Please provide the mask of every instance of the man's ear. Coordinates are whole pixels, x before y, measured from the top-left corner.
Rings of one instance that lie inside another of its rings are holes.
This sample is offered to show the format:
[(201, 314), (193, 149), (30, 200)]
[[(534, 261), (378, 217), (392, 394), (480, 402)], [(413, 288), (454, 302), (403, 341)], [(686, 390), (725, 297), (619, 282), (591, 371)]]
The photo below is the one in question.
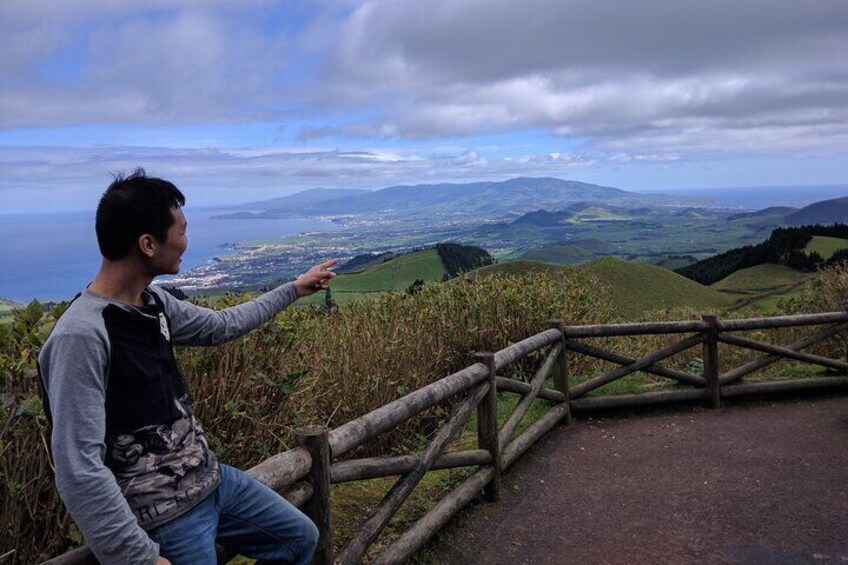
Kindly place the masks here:
[(143, 255), (147, 256), (148, 258), (152, 258), (156, 250), (156, 246), (157, 242), (153, 236), (149, 234), (144, 234), (139, 237), (138, 243), (139, 247)]

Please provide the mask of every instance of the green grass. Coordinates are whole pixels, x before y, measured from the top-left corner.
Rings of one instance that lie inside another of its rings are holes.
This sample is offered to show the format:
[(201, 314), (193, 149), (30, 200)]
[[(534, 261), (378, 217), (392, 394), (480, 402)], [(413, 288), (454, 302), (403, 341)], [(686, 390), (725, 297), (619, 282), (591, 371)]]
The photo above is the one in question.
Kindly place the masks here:
[(532, 273), (545, 274), (559, 274), (565, 272), (565, 268), (561, 266), (534, 260), (518, 260), (514, 261), (508, 261), (476, 269), (469, 274), (473, 277), (484, 278), (495, 275), (502, 275)]
[(798, 285), (789, 288), (781, 292), (771, 293), (762, 297), (754, 299), (748, 306), (759, 314), (766, 315), (776, 315), (785, 314), (784, 309), (780, 307), (782, 301), (787, 300), (800, 294), (802, 290), (802, 285)]
[[(404, 291), (420, 278), (426, 283), (440, 282), (446, 271), (436, 249), (431, 249), (423, 251), (407, 254), (381, 264), (372, 266), (358, 272), (341, 274), (333, 279), (331, 285), (331, 294), (334, 300), (341, 304), (366, 297), (370, 294), (389, 291)], [(320, 292), (304, 300), (300, 303), (311, 304), (324, 303), (324, 293)]]
[(567, 264), (578, 263), (590, 259), (594, 254), (577, 246), (570, 245), (568, 246), (552, 246), (529, 249), (518, 254), (518, 259), (540, 261), (558, 264)]
[(667, 257), (652, 263), (658, 266), (666, 269), (672, 271), (688, 266), (695, 262), (692, 258), (672, 257)]
[(660, 267), (611, 258), (601, 258), (589, 262), (577, 268), (593, 274), (610, 288), (612, 300), (620, 317), (625, 319), (635, 317), (646, 311), (683, 306), (708, 310), (720, 309), (730, 307), (736, 299)]
[(848, 240), (840, 238), (821, 236), (813, 236), (811, 240), (804, 249), (804, 252), (808, 254), (816, 251), (823, 259), (828, 260), (838, 249), (848, 248)]
[(712, 289), (721, 290), (762, 291), (796, 284), (806, 279), (809, 275), (782, 265), (772, 264), (761, 264), (753, 267), (742, 269), (733, 273), (724, 279), (712, 285)]
[[(738, 299), (722, 293), (658, 266), (612, 258), (600, 258), (576, 267), (577, 270), (584, 270), (594, 275), (609, 287), (619, 318), (626, 319), (634, 317), (646, 311), (683, 306), (711, 310), (731, 307)], [(520, 260), (501, 263), (474, 270), (472, 276), (487, 276), (503, 274), (535, 272), (548, 274), (560, 272), (567, 273), (568, 268), (537, 261)]]
[(0, 325), (7, 324), (11, 324), (13, 320), (13, 311), (15, 307), (21, 307), (21, 305), (13, 306), (12, 304), (4, 303), (0, 303)]

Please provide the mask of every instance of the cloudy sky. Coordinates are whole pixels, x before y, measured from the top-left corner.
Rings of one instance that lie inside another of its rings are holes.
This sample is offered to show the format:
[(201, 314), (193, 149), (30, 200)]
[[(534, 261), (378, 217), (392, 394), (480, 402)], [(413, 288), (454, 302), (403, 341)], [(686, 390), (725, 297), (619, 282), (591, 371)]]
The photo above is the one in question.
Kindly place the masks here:
[(848, 183), (848, 3), (844, 0), (637, 0), (442, 0), (414, 1), (144, 0), (9, 0), (0, 4), (0, 202), (5, 212), (91, 208), (114, 172), (143, 165), (149, 172), (176, 181), (194, 204), (232, 203), (271, 197), (315, 187), (377, 187), (445, 181), (499, 180), (517, 176), (556, 176), (636, 190), (670, 190), (678, 188)]

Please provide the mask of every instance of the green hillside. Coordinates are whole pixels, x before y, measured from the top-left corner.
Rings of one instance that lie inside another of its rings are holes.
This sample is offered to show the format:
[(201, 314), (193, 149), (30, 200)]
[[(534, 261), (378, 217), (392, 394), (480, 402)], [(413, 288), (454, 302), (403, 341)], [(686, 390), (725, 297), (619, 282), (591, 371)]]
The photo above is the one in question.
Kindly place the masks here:
[(613, 302), (622, 318), (634, 317), (646, 311), (672, 307), (687, 306), (707, 310), (714, 310), (731, 306), (737, 299), (700, 284), (678, 274), (650, 264), (631, 262), (613, 258), (599, 258), (582, 265), (578, 269), (593, 274), (611, 289)]
[(515, 260), (496, 264), (476, 269), (469, 274), (469, 276), (483, 278), (495, 275), (502, 275), (532, 273), (550, 274), (553, 273), (563, 272), (564, 267), (544, 262), (532, 260)]
[(771, 263), (764, 264), (739, 270), (718, 282), (713, 284), (712, 288), (718, 290), (761, 291), (797, 284), (809, 275), (785, 266)]
[(13, 311), (17, 308), (23, 308), (24, 305), (8, 299), (0, 298), (0, 324), (10, 324), (13, 320)]
[(590, 259), (593, 255), (591, 252), (574, 245), (569, 245), (565, 246), (551, 246), (528, 249), (517, 254), (517, 259), (526, 260), (539, 261), (557, 264), (569, 264), (578, 263)]
[[(736, 302), (736, 298), (701, 285), (682, 276), (657, 266), (612, 258), (599, 258), (573, 268), (592, 274), (609, 287), (613, 303), (620, 319), (628, 319), (647, 311), (670, 307), (687, 306), (707, 310), (730, 307)], [(488, 276), (500, 274), (535, 272), (546, 273), (568, 271), (569, 267), (562, 267), (536, 261), (525, 261), (506, 262), (474, 270), (472, 276)]]
[(811, 240), (803, 250), (806, 254), (816, 252), (825, 260), (829, 259), (838, 249), (848, 248), (848, 240), (840, 238), (823, 236), (813, 236)]
[[(339, 303), (346, 303), (354, 299), (363, 297), (371, 293), (390, 291), (403, 291), (410, 287), (417, 279), (422, 279), (426, 283), (441, 281), (446, 271), (436, 249), (429, 249), (423, 251), (407, 254), (386, 262), (369, 267), (359, 272), (342, 274), (334, 278), (331, 284), (331, 293), (334, 300)], [(325, 294), (321, 292), (301, 301), (306, 304), (323, 303)]]

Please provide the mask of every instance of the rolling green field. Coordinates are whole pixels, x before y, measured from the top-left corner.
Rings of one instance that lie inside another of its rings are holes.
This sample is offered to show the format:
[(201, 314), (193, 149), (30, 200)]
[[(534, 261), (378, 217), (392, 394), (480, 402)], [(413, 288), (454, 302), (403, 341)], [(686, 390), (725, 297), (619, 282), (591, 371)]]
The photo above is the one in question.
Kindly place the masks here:
[(804, 249), (804, 252), (808, 254), (816, 251), (823, 259), (828, 260), (838, 249), (848, 248), (848, 240), (839, 238), (820, 236), (813, 236), (811, 240)]
[[(712, 310), (730, 307), (736, 302), (736, 298), (706, 287), (661, 267), (611, 258), (600, 258), (573, 268), (591, 273), (608, 286), (611, 292), (611, 297), (619, 318), (624, 319), (636, 316), (646, 311), (671, 307), (686, 306), (707, 310)], [(487, 276), (499, 274), (534, 272), (550, 273), (565, 268), (536, 261), (511, 261), (478, 269), (473, 272), (473, 276)]]
[[(331, 293), (334, 300), (341, 304), (365, 297), (369, 294), (388, 291), (403, 291), (410, 287), (417, 279), (422, 279), (425, 283), (440, 282), (446, 271), (436, 249), (429, 250), (411, 253), (381, 264), (369, 267), (360, 272), (341, 274), (334, 278), (331, 284)], [(318, 304), (324, 302), (324, 293), (320, 292), (315, 295), (302, 300), (301, 304)]]
[(550, 274), (551, 273), (564, 272), (563, 267), (540, 261), (530, 260), (518, 260), (512, 261), (504, 262), (479, 268), (468, 274), (473, 277), (486, 277), (496, 275), (502, 275), (532, 273)]
[(736, 302), (735, 298), (699, 284), (682, 276), (657, 266), (611, 258), (601, 258), (589, 262), (577, 268), (593, 274), (611, 289), (613, 302), (621, 318), (630, 318), (650, 310), (683, 306), (707, 310), (712, 310), (730, 307)]
[(739, 270), (711, 286), (713, 289), (727, 291), (749, 291), (753, 292), (773, 289), (799, 283), (810, 275), (782, 265), (773, 264), (769, 263)]
[(0, 302), (0, 325), (5, 324), (10, 324), (13, 319), (13, 310), (15, 307), (19, 307), (22, 305), (14, 305), (4, 300), (3, 302)]
[(557, 264), (571, 264), (586, 261), (594, 257), (591, 252), (574, 245), (566, 246), (551, 246), (531, 249), (518, 252), (514, 255), (517, 259), (526, 260), (540, 261)]
[(772, 315), (783, 314), (784, 310), (781, 306), (781, 302), (801, 294), (803, 285), (790, 286), (788, 289), (779, 292), (769, 293), (765, 294), (751, 301), (746, 307), (752, 309), (759, 315)]

